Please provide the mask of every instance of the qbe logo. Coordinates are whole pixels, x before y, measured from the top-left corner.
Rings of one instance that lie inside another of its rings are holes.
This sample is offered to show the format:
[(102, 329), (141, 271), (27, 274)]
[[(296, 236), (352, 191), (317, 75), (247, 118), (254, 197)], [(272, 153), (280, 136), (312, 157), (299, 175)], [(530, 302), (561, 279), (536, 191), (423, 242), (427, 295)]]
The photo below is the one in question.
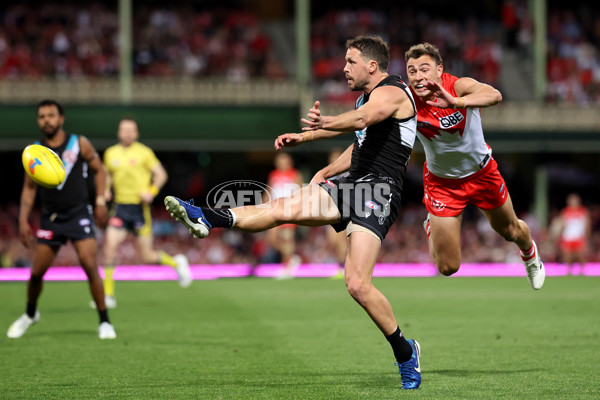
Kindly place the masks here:
[(441, 128), (446, 129), (453, 127), (459, 124), (460, 122), (464, 120), (464, 115), (459, 111), (457, 111), (452, 114), (444, 117), (439, 118)]

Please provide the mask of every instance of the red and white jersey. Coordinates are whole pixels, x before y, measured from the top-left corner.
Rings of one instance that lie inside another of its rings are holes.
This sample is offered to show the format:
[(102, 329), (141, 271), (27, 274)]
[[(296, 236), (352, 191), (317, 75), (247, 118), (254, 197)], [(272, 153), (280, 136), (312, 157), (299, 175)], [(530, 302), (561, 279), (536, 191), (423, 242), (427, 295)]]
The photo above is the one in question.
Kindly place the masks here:
[[(444, 109), (428, 105), (412, 92), (417, 108), (417, 135), (424, 148), (426, 155), (427, 167), (430, 172), (439, 177), (455, 179), (466, 177), (478, 171), (486, 165), (491, 156), (491, 149), (485, 142), (483, 134), (480, 112), (479, 108), (453, 109)], [(443, 72), (442, 79), (442, 85), (452, 96), (457, 96), (454, 85), (459, 78)]]
[(293, 168), (284, 171), (275, 169), (269, 174), (268, 183), (272, 190), (271, 197), (272, 200), (282, 197), (286, 197), (290, 195), (300, 188), (298, 182), (302, 179), (299, 171)]
[(586, 239), (588, 214), (587, 211), (584, 207), (571, 207), (567, 206), (561, 213), (561, 217), (563, 221), (563, 228), (561, 238), (564, 241), (578, 241)]

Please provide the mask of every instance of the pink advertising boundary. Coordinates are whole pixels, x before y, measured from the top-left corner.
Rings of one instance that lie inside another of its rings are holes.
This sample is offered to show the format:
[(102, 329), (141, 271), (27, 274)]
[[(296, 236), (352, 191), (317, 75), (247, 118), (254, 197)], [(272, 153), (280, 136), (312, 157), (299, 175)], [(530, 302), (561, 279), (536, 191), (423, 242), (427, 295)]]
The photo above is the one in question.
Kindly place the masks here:
[[(281, 264), (261, 264), (254, 267), (249, 264), (220, 264), (216, 265), (190, 265), (193, 280), (212, 280), (220, 278), (235, 278), (253, 276), (271, 278), (277, 276), (281, 270)], [(173, 268), (162, 266), (134, 265), (136, 266), (120, 266), (116, 268), (114, 276), (115, 280), (132, 281), (152, 281), (177, 280), (177, 275)], [(521, 277), (526, 275), (522, 264), (467, 264), (462, 265), (455, 277)], [(433, 264), (423, 263), (407, 263), (405, 264), (377, 264), (374, 271), (374, 277), (432, 277), (438, 275), (437, 270)], [(600, 276), (600, 263), (588, 263), (583, 270), (577, 264), (571, 273), (565, 264), (549, 263), (545, 265), (547, 276), (564, 276), (569, 275)], [(292, 276), (299, 277), (330, 277), (336, 275), (338, 271), (336, 264), (304, 264), (295, 269)], [(45, 280), (56, 281), (86, 280), (86, 276), (80, 267), (61, 267), (57, 266), (49, 269), (45, 276)], [(0, 268), (0, 281), (24, 281), (29, 279), (30, 272), (28, 268)], [(103, 275), (102, 268), (99, 273)]]

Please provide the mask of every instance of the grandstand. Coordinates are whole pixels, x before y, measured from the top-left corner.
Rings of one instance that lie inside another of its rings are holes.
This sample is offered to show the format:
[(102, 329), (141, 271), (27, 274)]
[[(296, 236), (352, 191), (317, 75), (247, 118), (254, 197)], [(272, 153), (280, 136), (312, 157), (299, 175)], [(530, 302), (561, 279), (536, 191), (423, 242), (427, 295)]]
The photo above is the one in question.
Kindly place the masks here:
[[(514, 199), (518, 212), (537, 220), (542, 236), (569, 190), (581, 191), (591, 208), (600, 202), (595, 189), (600, 173), (593, 155), (600, 150), (598, 131), (600, 116), (593, 106), (597, 101), (600, 78), (600, 58), (594, 46), (599, 40), (590, 11), (596, 7), (583, 3), (574, 11), (556, 2), (548, 1), (548, 46), (546, 90), (541, 99), (536, 93), (535, 9), (529, 9), (526, 1), (509, 1), (494, 6), (465, 1), (466, 18), (442, 6), (416, 11), (409, 7), (391, 10), (376, 2), (369, 9), (333, 3), (327, 9), (313, 8), (310, 21), (299, 10), (310, 5), (304, 0), (267, 10), (261, 2), (231, 2), (213, 6), (200, 2), (173, 3), (170, 7), (133, 1), (130, 19), (123, 22), (123, 4), (32, 2), (3, 4), (1, 11), (0, 50), (0, 115), (5, 125), (0, 136), (5, 170), (11, 170), (8, 193), (1, 200), (8, 221), (14, 221), (21, 181), (17, 163), (18, 151), (33, 139), (36, 129), (30, 106), (42, 98), (55, 97), (68, 105), (67, 130), (86, 134), (100, 150), (114, 142), (115, 123), (122, 115), (134, 115), (140, 124), (145, 142), (156, 149), (168, 169), (174, 171), (165, 192), (202, 198), (211, 187), (242, 172), (243, 177), (265, 180), (274, 135), (299, 129), (298, 117), (316, 97), (322, 99), (324, 109), (334, 113), (350, 108), (355, 95), (345, 89), (339, 63), (340, 49), (346, 37), (368, 32), (380, 34), (392, 42), (391, 72), (404, 74), (403, 53), (412, 42), (427, 40), (437, 44), (446, 55), (446, 68), (457, 74), (466, 74), (501, 87), (505, 101), (499, 106), (482, 111), (486, 137), (503, 168), (510, 187), (518, 189), (520, 196)], [(418, 230), (425, 210), (419, 206), (421, 150), (417, 145), (410, 169), (403, 224), (396, 224), (397, 241), (407, 232), (418, 241), (382, 252), (382, 262), (427, 262), (426, 242)], [(323, 163), (326, 150), (345, 141), (318, 142), (294, 152), (308, 177)], [(222, 262), (260, 262), (260, 257), (246, 250), (261, 247), (245, 236), (243, 249), (232, 248), (218, 238), (201, 246), (224, 246)], [(312, 250), (305, 238), (301, 247), (306, 262), (320, 262), (329, 259)], [(27, 256), (12, 243), (6, 261), (27, 265)], [(508, 262), (500, 256), (464, 252), (473, 256), (472, 262)], [(129, 54), (119, 47), (119, 29), (131, 31)], [(477, 214), (466, 221), (467, 232), (477, 230)], [(195, 245), (181, 234), (179, 242), (165, 244), (176, 247)], [(131, 57), (130, 74), (124, 72), (119, 57)], [(560, 260), (549, 244), (544, 257), (550, 261)], [(15, 229), (4, 223), (9, 244), (15, 240)], [(309, 48), (304, 50), (296, 32), (305, 33)], [(69, 265), (76, 259), (65, 253), (60, 264)], [(320, 234), (306, 230), (300, 236), (312, 239)], [(170, 241), (171, 235), (156, 231), (160, 240)], [(214, 261), (202, 256), (193, 262), (208, 263)], [(600, 260), (600, 253), (591, 255), (591, 260)], [(231, 168), (233, 158), (241, 165)], [(228, 4), (238, 9), (229, 13)], [(310, 53), (310, 60), (298, 58)], [(312, 79), (303, 81), (307, 71)]]

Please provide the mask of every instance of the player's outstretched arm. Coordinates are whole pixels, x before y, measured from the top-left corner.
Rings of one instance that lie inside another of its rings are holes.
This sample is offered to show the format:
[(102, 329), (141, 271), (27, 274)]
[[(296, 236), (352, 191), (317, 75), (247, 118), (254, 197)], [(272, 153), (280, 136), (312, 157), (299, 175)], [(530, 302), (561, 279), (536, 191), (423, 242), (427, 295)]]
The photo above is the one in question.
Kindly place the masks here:
[(474, 79), (465, 77), (458, 79), (455, 83), (455, 90), (458, 96), (456, 97), (452, 95), (437, 82), (429, 81), (424, 85), (435, 95), (435, 101), (428, 100), (426, 103), (431, 106), (442, 108), (464, 108), (468, 107), (475, 108), (483, 108), (495, 105), (502, 101), (502, 95), (498, 90), (489, 85), (478, 82)]
[(338, 175), (347, 171), (350, 169), (352, 152), (355, 144), (352, 144), (335, 160), (333, 162), (317, 172), (313, 177), (310, 182), (310, 184), (314, 184), (325, 181), (328, 178)]
[(361, 130), (367, 127), (380, 122), (391, 116), (397, 117), (397, 113), (408, 98), (405, 92), (400, 88), (393, 86), (382, 86), (373, 90), (370, 95), (369, 101), (357, 109), (335, 116), (322, 116), (317, 101), (314, 108), (309, 111), (306, 118), (302, 118), (301, 122), (307, 125), (302, 131), (308, 132), (321, 130), (330, 131), (347, 132)]

